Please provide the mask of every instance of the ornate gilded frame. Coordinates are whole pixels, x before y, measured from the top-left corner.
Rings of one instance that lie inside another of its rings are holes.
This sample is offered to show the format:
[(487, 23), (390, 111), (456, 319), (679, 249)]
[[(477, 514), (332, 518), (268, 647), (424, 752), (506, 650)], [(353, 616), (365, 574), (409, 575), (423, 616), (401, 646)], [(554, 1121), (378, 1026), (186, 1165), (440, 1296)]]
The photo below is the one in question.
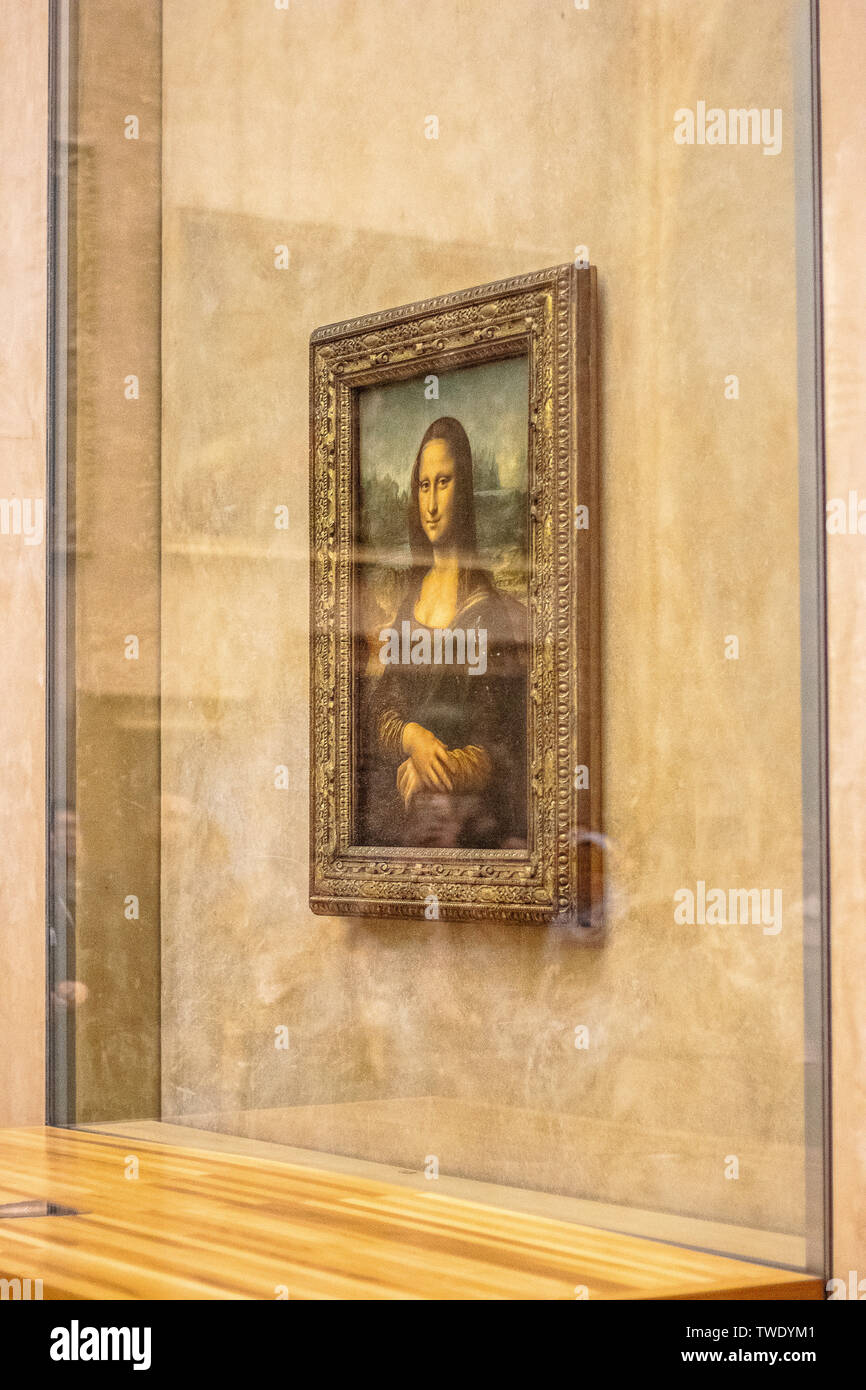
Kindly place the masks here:
[[(601, 883), (598, 844), (600, 795), (598, 679), (597, 347), (595, 269), (564, 265), (316, 329), (311, 338), (311, 636), (310, 907), (317, 913), (401, 917), (423, 916), (433, 893), (442, 919), (596, 924)], [(355, 710), (353, 549), (357, 515), (357, 395), (362, 388), (525, 354), (529, 360), (529, 542), (530, 580), (527, 723), (528, 838), (526, 850), (400, 849), (355, 845), (353, 839)]]

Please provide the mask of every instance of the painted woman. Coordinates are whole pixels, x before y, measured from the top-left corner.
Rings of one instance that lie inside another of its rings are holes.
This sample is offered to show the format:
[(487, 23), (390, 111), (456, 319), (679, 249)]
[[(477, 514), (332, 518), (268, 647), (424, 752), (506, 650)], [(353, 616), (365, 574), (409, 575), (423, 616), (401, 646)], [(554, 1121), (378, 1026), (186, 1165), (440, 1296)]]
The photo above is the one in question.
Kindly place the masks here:
[[(392, 624), (394, 632), (411, 634), (411, 659), (388, 662), (378, 680), (368, 723), (370, 738), (365, 761), (373, 781), (366, 797), (370, 843), (465, 848), (517, 847), (526, 841), (526, 686), (525, 609), (498, 588), (479, 558), (471, 445), (463, 427), (455, 418), (441, 417), (425, 430), (411, 472), (408, 519), (411, 565), (405, 590)], [(428, 661), (423, 654), (443, 649), (437, 634), (456, 634), (451, 650), (484, 655), (484, 661)]]

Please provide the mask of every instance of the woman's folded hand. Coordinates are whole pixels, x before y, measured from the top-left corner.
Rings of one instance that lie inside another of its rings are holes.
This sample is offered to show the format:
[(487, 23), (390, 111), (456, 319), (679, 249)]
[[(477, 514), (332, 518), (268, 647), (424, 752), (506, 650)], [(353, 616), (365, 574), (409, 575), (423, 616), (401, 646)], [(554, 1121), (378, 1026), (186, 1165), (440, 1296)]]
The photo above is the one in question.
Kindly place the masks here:
[(449, 752), (445, 744), (430, 731), (418, 724), (410, 722), (405, 725), (402, 739), (404, 752), (407, 752), (422, 785), (433, 790), (451, 792), (453, 785), (453, 773), (449, 758)]
[(398, 768), (396, 778), (397, 789), (407, 810), (414, 796), (420, 789), (422, 784), (411, 758), (407, 758)]

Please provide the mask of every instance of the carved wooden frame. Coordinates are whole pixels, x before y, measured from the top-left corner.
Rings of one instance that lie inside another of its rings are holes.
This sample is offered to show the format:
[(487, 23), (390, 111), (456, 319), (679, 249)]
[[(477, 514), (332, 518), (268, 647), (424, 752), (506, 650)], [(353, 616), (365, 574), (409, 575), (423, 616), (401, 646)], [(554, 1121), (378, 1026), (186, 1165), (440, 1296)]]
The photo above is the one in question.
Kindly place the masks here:
[[(435, 893), (440, 918), (596, 924), (600, 889), (599, 820), (598, 597), (596, 270), (565, 265), (316, 329), (310, 347), (311, 431), (310, 537), (311, 631), (310, 906), (316, 913), (403, 917), (424, 916), (428, 896)], [(353, 539), (356, 533), (358, 459), (357, 392), (366, 387), (526, 354), (529, 360), (529, 610), (527, 728), (528, 837), (526, 850), (487, 850), (371, 847), (352, 844), (356, 694), (353, 637)], [(580, 786), (579, 765), (588, 769), (589, 786)]]

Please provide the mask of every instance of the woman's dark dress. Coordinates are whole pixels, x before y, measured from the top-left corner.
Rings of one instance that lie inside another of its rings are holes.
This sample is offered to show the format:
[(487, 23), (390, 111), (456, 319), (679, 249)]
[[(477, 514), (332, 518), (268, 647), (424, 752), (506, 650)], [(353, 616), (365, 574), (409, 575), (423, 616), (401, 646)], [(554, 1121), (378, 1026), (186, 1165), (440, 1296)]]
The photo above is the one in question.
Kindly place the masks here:
[[(365, 735), (359, 784), (363, 843), (396, 846), (475, 848), (518, 847), (526, 842), (526, 690), (525, 609), (487, 583), (477, 585), (454, 616), (450, 630), (487, 629), (487, 660), (484, 674), (471, 674), (468, 664), (386, 665), (380, 678), (372, 678), (363, 724)], [(481, 748), (492, 766), (486, 786), (477, 792), (447, 793), (420, 789), (406, 809), (396, 785), (397, 769), (407, 756), (400, 746), (398, 721), (418, 723), (439, 738), (448, 749)], [(426, 629), (414, 616), (417, 587), (405, 596), (393, 624), (399, 634), (405, 619), (413, 635)], [(385, 732), (396, 727), (397, 737)]]

